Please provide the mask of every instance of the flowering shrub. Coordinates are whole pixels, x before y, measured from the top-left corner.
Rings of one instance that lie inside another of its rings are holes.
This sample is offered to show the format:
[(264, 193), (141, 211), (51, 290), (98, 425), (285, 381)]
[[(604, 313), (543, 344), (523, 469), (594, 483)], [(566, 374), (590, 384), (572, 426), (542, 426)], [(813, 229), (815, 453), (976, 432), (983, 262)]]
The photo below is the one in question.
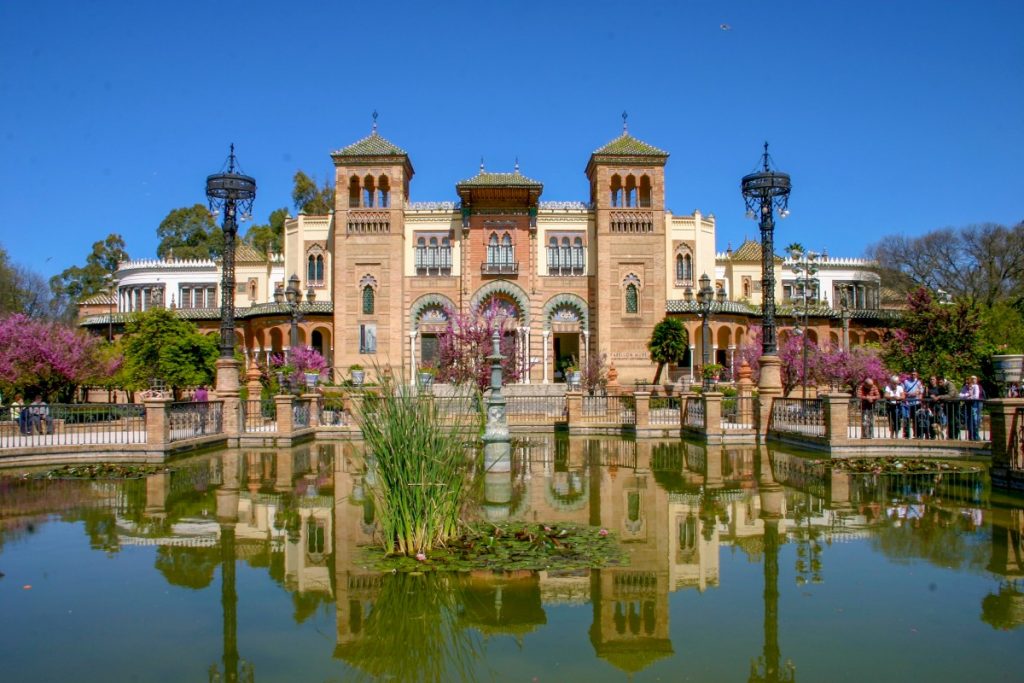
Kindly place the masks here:
[(486, 360), (492, 351), (492, 334), (498, 329), (500, 337), (499, 348), (503, 357), (502, 364), (503, 378), (506, 383), (516, 382), (520, 376), (520, 369), (517, 363), (517, 346), (514, 334), (508, 334), (514, 322), (509, 310), (501, 306), (497, 299), (492, 299), (491, 303), (482, 309), (464, 315), (451, 309), (447, 311), (447, 329), (439, 335), (438, 381), (448, 383), (472, 383), (482, 392), (490, 386), (490, 361)]
[(290, 360), (281, 354), (275, 354), (271, 356), (271, 367), (275, 372), (279, 371), (284, 373), (292, 387), (304, 387), (306, 373), (316, 373), (321, 379), (328, 366), (326, 361), (320, 353), (311, 347), (299, 346), (292, 350)]
[(17, 392), (27, 395), (40, 394), (51, 400), (69, 401), (78, 385), (100, 382), (102, 378), (116, 374), (122, 363), (121, 356), (104, 351), (105, 344), (102, 340), (87, 333), (58, 323), (32, 319), (22, 314), (15, 314), (0, 319), (0, 390), (7, 396)]

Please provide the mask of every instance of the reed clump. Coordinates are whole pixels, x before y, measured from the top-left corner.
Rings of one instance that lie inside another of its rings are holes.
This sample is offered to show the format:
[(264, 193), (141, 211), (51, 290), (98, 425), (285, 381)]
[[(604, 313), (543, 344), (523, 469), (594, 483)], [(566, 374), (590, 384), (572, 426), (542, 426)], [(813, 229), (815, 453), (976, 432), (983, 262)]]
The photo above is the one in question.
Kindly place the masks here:
[(469, 469), (472, 453), (466, 442), (477, 437), (481, 418), (479, 396), (473, 392), (442, 398), (419, 392), (405, 384), (384, 375), (378, 392), (365, 395), (360, 422), (367, 450), (370, 488), (376, 508), (383, 548), (386, 554), (411, 556), (426, 553), (458, 536), (461, 513), (470, 489)]

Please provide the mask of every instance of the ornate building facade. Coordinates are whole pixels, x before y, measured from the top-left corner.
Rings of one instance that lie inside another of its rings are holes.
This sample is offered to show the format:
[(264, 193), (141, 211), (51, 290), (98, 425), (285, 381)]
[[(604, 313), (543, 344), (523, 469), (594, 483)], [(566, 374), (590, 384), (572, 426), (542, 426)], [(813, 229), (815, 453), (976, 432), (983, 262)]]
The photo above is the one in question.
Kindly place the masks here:
[[(375, 127), (370, 135), (332, 153), (335, 170), (335, 206), (331, 216), (296, 215), (285, 222), (283, 258), (258, 261), (247, 246), (240, 257), (236, 311), (239, 347), (258, 361), (286, 349), (293, 316), (300, 343), (320, 349), (341, 378), (352, 365), (398, 367), (410, 378), (423, 366), (438, 362), (439, 336), (452, 316), (496, 305), (507, 315), (506, 334), (514, 335), (523, 384), (560, 382), (565, 365), (599, 353), (618, 369), (621, 382), (649, 381), (654, 370), (646, 346), (654, 325), (668, 315), (682, 318), (691, 339), (689, 358), (669, 372), (672, 380), (692, 376), (703, 355), (701, 340), (707, 338), (711, 359), (730, 367), (750, 325), (759, 319), (760, 246), (752, 241), (716, 256), (714, 214), (673, 214), (665, 205), (665, 172), (669, 154), (626, 132), (592, 152), (584, 167), (588, 198), (584, 203), (543, 201), (544, 185), (519, 171), (493, 172), (481, 165), (477, 173), (455, 184), (453, 201), (411, 202), (414, 167), (408, 153), (379, 134)], [(100, 298), (82, 303), (83, 323), (102, 331), (148, 305), (171, 305), (212, 330), (216, 329), (217, 264), (203, 262), (191, 270), (160, 262), (122, 266), (116, 301)], [(863, 261), (847, 259), (834, 279), (864, 284), (857, 309), (843, 317), (829, 283), (816, 293), (811, 322), (816, 339), (842, 339), (836, 330), (853, 322), (854, 328), (883, 328), (886, 316), (877, 313), (878, 280)], [(724, 293), (725, 303), (718, 306), (705, 338), (693, 293), (706, 272)], [(274, 298), (289, 278), (298, 284), (306, 300), (291, 307)], [(787, 278), (784, 266), (777, 278), (776, 299), (783, 302), (780, 323), (785, 327)], [(107, 317), (102, 308), (116, 304), (118, 313)], [(850, 339), (867, 341), (858, 330)]]

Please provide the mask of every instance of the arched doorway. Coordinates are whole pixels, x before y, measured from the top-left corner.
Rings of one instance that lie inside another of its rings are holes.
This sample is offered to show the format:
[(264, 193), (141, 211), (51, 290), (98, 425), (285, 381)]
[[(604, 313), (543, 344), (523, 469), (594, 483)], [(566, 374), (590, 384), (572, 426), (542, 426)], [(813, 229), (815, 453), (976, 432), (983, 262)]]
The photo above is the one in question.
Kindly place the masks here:
[(543, 311), (545, 330), (545, 339), (550, 339), (544, 351), (544, 382), (550, 377), (556, 381), (566, 381), (566, 368), (573, 366), (580, 368), (589, 360), (589, 310), (585, 301), (579, 296), (572, 294), (560, 294), (553, 297), (546, 303)]

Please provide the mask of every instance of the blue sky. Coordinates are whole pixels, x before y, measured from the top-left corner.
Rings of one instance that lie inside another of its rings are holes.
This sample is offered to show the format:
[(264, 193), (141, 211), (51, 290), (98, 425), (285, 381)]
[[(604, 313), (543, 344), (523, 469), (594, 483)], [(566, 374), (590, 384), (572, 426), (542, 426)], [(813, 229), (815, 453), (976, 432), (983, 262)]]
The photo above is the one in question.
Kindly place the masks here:
[(300, 168), (323, 181), (331, 169), (329, 152), (367, 135), (376, 108), (382, 135), (409, 151), (415, 170), (412, 200), (455, 200), (454, 183), (475, 173), (482, 156), (489, 170), (510, 170), (517, 156), (523, 173), (545, 183), (543, 200), (587, 200), (584, 167), (590, 152), (618, 135), (625, 109), (632, 134), (671, 153), (667, 170), (667, 205), (678, 214), (700, 209), (718, 216), (719, 250), (756, 234), (756, 224), (745, 219), (738, 178), (755, 168), (763, 140), (770, 140), (774, 161), (793, 176), (792, 216), (777, 227), (777, 245), (795, 241), (839, 255), (857, 256), (881, 236), (989, 221), (1011, 224), (1024, 219), (1021, 161), (1024, 144), (1024, 3), (1019, 1), (752, 2), (437, 2), (147, 2), (26, 0), (0, 3), (0, 202), (6, 215), (0, 241), (14, 259), (48, 276), (84, 260), (93, 242), (115, 231), (125, 236), (132, 257), (155, 256), (157, 226), (171, 209), (204, 201), (204, 177), (221, 168), (230, 142), (235, 142), (243, 169), (258, 180), (256, 219), (263, 223), (272, 209), (290, 205), (291, 177)]

